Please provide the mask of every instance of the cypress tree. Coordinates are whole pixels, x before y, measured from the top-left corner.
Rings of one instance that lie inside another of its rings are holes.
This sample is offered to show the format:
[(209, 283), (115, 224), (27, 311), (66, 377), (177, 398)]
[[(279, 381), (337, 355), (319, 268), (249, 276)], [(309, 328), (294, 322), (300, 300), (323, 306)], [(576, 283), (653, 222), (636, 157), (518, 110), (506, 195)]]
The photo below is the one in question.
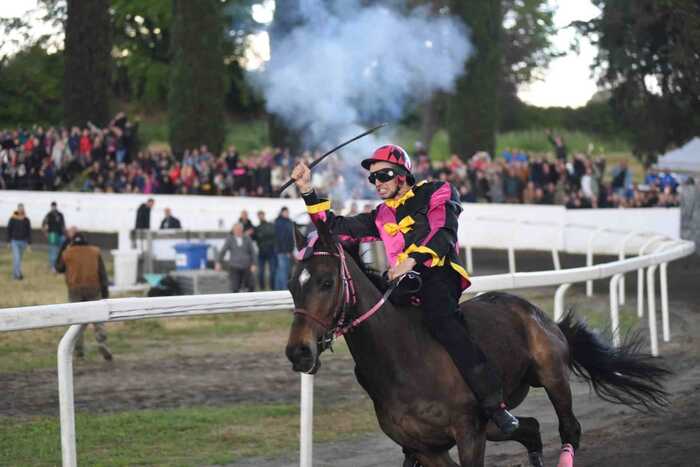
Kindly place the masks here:
[(223, 146), (225, 127), (224, 116), (225, 74), (223, 57), (224, 21), (220, 0), (173, 0), (172, 40), (171, 44), (172, 58), (168, 99), (169, 131), (171, 147), (174, 153), (180, 155), (186, 149), (198, 147), (202, 144), (207, 144), (210, 150), (217, 154)]
[(67, 0), (67, 17), (65, 29), (64, 76), (64, 120), (67, 125), (84, 127), (89, 120), (100, 127), (110, 121), (109, 100), (111, 77), (111, 29), (108, 0)]
[(465, 65), (465, 74), (457, 81), (455, 93), (449, 101), (448, 112), (448, 131), (451, 151), (466, 159), (470, 158), (474, 153), (481, 150), (487, 151), (493, 156), (495, 149), (495, 137), (498, 119), (498, 97), (499, 81), (502, 70), (501, 34), (503, 21), (501, 0), (451, 0), (451, 10), (453, 14), (463, 19), (469, 28), (471, 40), (475, 50), (474, 55)]

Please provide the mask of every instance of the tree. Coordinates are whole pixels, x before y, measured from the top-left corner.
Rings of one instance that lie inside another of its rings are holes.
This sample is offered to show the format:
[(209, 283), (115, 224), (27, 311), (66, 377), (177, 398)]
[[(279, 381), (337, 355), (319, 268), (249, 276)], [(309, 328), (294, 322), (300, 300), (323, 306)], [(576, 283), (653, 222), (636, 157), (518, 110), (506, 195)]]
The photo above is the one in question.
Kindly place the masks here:
[(669, 147), (681, 145), (700, 131), (700, 5), (696, 0), (639, 0), (632, 2), (620, 0), (593, 0), (594, 4), (602, 9), (602, 15), (588, 22), (576, 24), (580, 30), (598, 44), (599, 52), (595, 66), (602, 71), (601, 84), (612, 89), (611, 106), (631, 132), (635, 155), (648, 164)]
[(53, 124), (61, 121), (63, 116), (62, 97), (63, 70), (64, 66), (62, 53), (49, 54), (40, 46), (34, 45), (0, 62), (0, 103), (0, 127), (7, 126), (42, 124)]
[(502, 67), (502, 54), (501, 47), (503, 18), (500, 0), (451, 0), (451, 12), (463, 19), (471, 31), (471, 37), (476, 52), (474, 57), (465, 64), (465, 74), (457, 81), (456, 90), (448, 105), (448, 120), (447, 124), (450, 143), (450, 150), (464, 158), (468, 158), (478, 151), (483, 150), (493, 154), (495, 149), (495, 136), (498, 120), (498, 98), (497, 94)]
[(186, 0), (173, 0), (173, 13), (171, 50), (173, 54), (170, 75), (170, 84), (168, 100), (170, 142), (173, 153), (180, 154), (187, 148), (197, 147), (202, 144), (207, 144), (215, 152), (220, 152), (224, 141), (224, 96), (225, 92), (224, 73), (223, 46), (224, 22), (220, 0), (201, 0), (197, 2)]
[[(498, 92), (499, 130), (514, 128), (517, 124), (516, 116), (522, 105), (517, 96), (518, 87), (522, 84), (540, 78), (540, 72), (546, 68), (551, 60), (561, 54), (554, 48), (551, 40), (556, 31), (553, 20), (554, 10), (547, 0), (502, 0), (503, 21), (502, 57)], [(421, 139), (429, 147), (434, 134), (444, 123), (449, 96), (444, 93), (436, 93), (421, 106)], [(411, 0), (409, 6), (428, 6), (433, 14), (443, 14), (448, 8), (449, 0)]]
[(84, 126), (88, 120), (99, 126), (104, 125), (110, 120), (109, 102), (111, 78), (111, 33), (108, 0), (96, 0), (87, 2), (78, 0), (67, 0), (67, 17), (65, 29), (64, 78), (64, 122), (68, 125)]
[(523, 104), (517, 96), (518, 86), (541, 78), (541, 72), (546, 69), (550, 61), (561, 54), (552, 44), (552, 38), (556, 32), (553, 20), (554, 10), (547, 0), (502, 0), (504, 16), (502, 49), (503, 53), (502, 67), (502, 76), (498, 93), (500, 115), (499, 130), (507, 130), (514, 129), (516, 125), (515, 115)]

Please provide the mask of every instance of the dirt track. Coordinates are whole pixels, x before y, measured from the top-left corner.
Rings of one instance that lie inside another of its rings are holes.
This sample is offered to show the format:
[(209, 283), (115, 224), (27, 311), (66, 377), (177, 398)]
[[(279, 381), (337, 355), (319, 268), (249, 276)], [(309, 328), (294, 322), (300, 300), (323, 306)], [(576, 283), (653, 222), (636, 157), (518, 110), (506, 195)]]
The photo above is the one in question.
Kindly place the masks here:
[[(657, 416), (638, 415), (629, 409), (605, 403), (590, 393), (586, 385), (574, 385), (575, 411), (583, 427), (582, 447), (577, 454), (577, 466), (672, 466), (696, 465), (695, 452), (700, 443), (700, 261), (695, 259), (674, 264), (669, 269), (673, 342), (661, 345), (661, 353), (676, 373), (667, 387), (673, 395), (672, 409)], [(129, 361), (117, 359), (114, 364), (89, 363), (76, 365), (76, 409), (97, 412), (200, 405), (226, 405), (240, 401), (279, 402), (296, 402), (298, 398), (298, 376), (293, 374), (278, 348), (265, 353), (228, 355), (219, 353), (196, 356), (181, 354)], [(54, 369), (0, 377), (0, 394), (13, 394), (12, 398), (0, 398), (0, 415), (20, 415), (57, 414), (56, 378)], [(400, 450), (381, 433), (363, 440), (320, 445), (314, 450), (315, 465), (341, 467), (399, 466), (401, 461)], [(366, 397), (353, 378), (351, 357), (342, 353), (324, 357), (324, 367), (317, 379), (316, 404), (342, 400), (355, 400)], [(516, 414), (536, 417), (541, 421), (547, 466), (555, 464), (559, 443), (555, 418), (551, 405), (542, 391), (532, 391), (525, 404), (516, 410)], [(526, 457), (521, 447), (514, 443), (488, 445), (487, 465), (502, 466), (526, 465)], [(280, 459), (253, 459), (237, 464), (243, 466), (277, 467), (297, 465), (296, 454)]]

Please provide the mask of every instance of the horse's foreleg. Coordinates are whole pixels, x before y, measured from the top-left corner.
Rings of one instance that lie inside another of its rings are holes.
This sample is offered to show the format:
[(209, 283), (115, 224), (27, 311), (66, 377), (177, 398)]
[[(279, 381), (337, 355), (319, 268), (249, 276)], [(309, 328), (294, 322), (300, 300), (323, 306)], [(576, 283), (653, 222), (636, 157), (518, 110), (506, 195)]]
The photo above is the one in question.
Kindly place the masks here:
[(460, 467), (483, 467), (484, 463), (486, 436), (485, 424), (477, 420), (475, 426), (467, 426), (456, 433), (456, 438), (460, 462)]
[(543, 448), (541, 438), (539, 422), (535, 418), (527, 417), (517, 417), (519, 421), (519, 428), (509, 435), (502, 433), (493, 422), (489, 422), (487, 426), (487, 439), (490, 441), (516, 441), (520, 443), (527, 449), (530, 463), (534, 467), (543, 467), (542, 450)]

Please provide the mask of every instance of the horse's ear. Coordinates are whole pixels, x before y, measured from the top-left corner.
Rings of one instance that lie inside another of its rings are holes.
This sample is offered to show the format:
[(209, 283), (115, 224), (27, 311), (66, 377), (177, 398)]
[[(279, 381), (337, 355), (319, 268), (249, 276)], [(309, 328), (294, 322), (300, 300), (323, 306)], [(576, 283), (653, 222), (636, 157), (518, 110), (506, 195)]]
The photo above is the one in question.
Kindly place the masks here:
[(327, 223), (323, 221), (319, 221), (321, 222), (316, 222), (316, 228), (320, 243), (329, 249), (333, 249), (336, 243), (334, 238)]
[(306, 239), (304, 235), (303, 235), (296, 224), (294, 224), (294, 236), (295, 246), (297, 250), (302, 250), (306, 245)]

